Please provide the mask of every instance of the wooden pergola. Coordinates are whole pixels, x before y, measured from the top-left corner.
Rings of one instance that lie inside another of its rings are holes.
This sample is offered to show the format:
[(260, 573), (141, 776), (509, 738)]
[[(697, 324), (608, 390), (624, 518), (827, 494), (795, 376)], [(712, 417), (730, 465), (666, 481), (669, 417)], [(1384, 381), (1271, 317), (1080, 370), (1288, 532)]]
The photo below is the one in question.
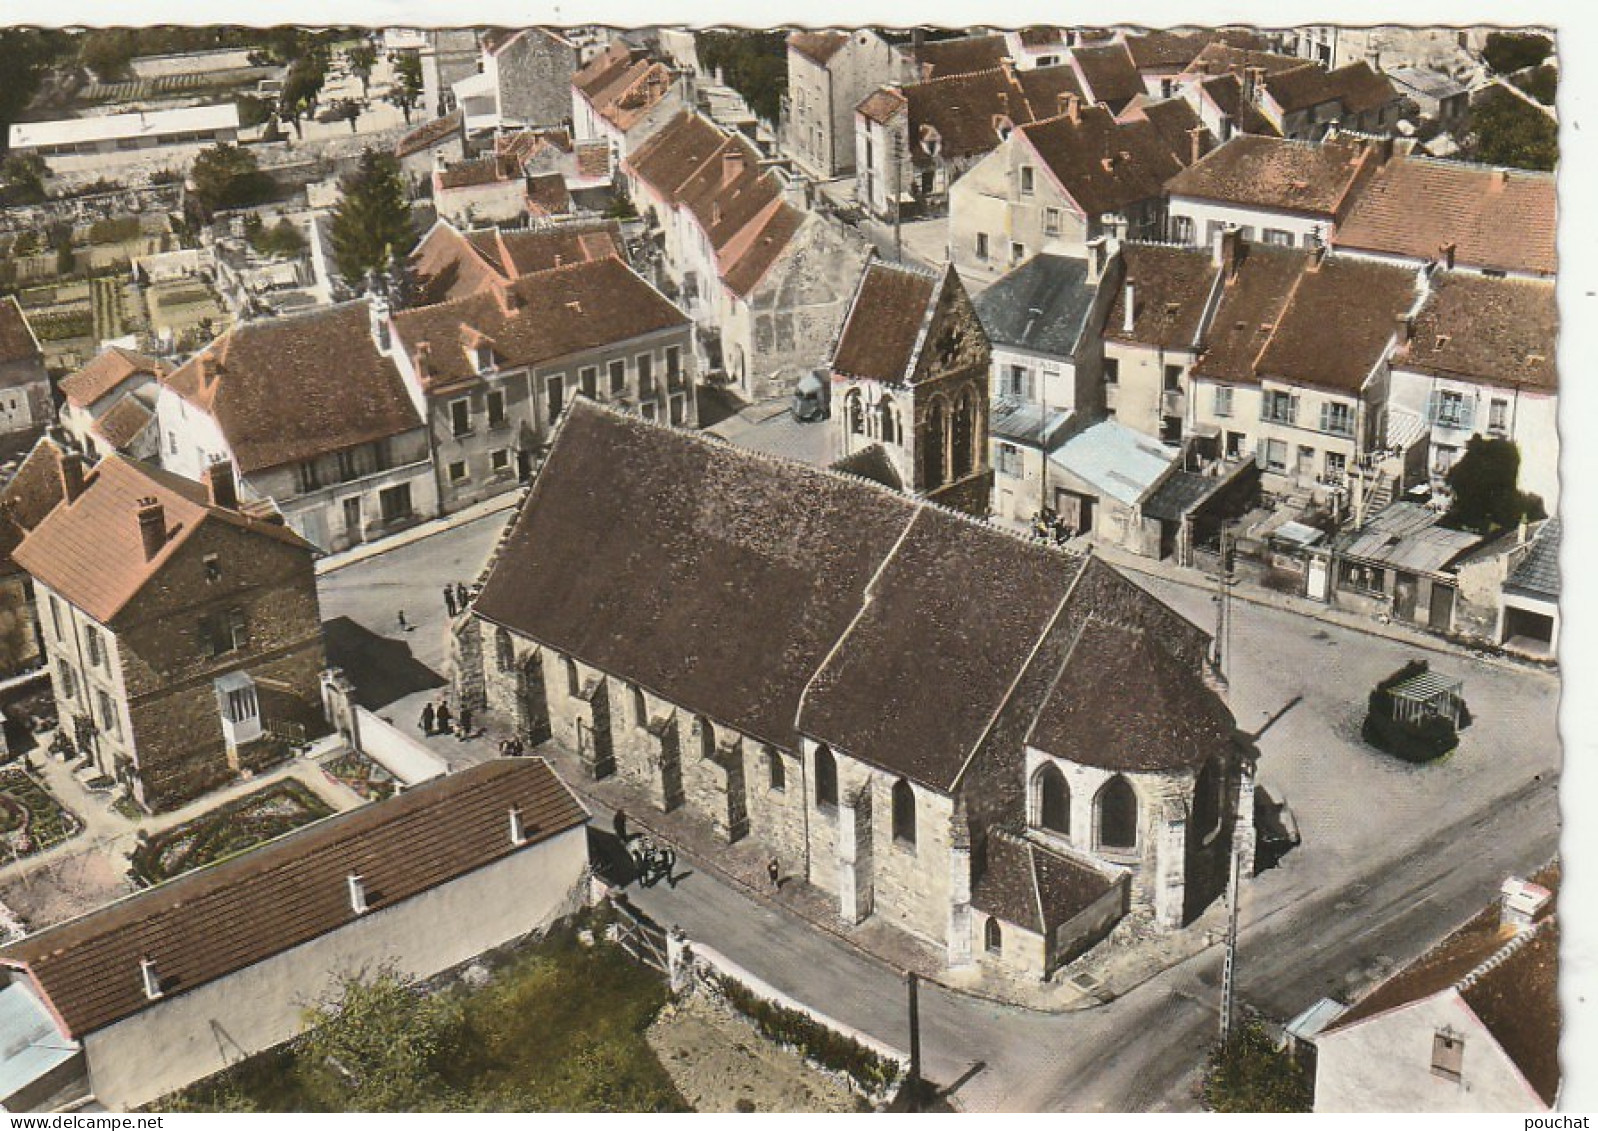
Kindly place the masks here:
[(1457, 727), (1459, 723), (1464, 700), (1462, 694), (1463, 681), (1428, 671), (1414, 676), (1388, 689), (1393, 703), (1393, 717), (1399, 722), (1414, 724), (1427, 717), (1436, 716), (1447, 717)]

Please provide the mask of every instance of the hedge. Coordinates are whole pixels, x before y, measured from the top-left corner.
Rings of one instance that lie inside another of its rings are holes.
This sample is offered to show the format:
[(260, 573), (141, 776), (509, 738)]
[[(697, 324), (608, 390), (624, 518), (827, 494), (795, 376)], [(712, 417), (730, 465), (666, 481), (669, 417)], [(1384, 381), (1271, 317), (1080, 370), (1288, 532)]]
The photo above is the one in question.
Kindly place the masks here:
[(828, 1068), (846, 1073), (869, 1093), (878, 1094), (893, 1084), (899, 1077), (900, 1067), (897, 1062), (881, 1055), (853, 1038), (837, 1032), (808, 1015), (761, 997), (733, 978), (723, 976), (717, 979), (718, 989), (729, 1004), (752, 1020), (762, 1035), (778, 1043), (794, 1047), (803, 1055)]

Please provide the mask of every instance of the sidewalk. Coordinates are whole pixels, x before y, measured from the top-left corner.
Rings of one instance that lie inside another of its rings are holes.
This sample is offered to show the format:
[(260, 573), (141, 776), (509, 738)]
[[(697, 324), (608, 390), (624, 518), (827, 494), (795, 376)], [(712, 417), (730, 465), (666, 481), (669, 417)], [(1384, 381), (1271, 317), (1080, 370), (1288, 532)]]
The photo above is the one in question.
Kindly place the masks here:
[(318, 558), (315, 570), (319, 576), (325, 575), (385, 553), (517, 507), (525, 493), (521, 488), (482, 501), (453, 514), (430, 520), (383, 538)]

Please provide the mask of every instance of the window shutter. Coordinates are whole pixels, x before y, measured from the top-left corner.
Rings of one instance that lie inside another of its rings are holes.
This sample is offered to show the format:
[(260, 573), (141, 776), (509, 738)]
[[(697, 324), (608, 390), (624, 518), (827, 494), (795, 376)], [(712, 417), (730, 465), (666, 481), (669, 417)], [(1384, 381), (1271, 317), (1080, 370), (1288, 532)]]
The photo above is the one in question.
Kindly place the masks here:
[(1289, 397), (1289, 404), (1288, 423), (1297, 424), (1299, 405), (1299, 396), (1295, 394)]
[(1474, 425), (1474, 419), (1476, 411), (1476, 397), (1462, 398), (1460, 405), (1459, 418), (1459, 427), (1464, 430), (1471, 430)]
[(1438, 390), (1434, 389), (1428, 392), (1425, 418), (1428, 425), (1435, 425), (1439, 417), (1440, 399), (1440, 394)]
[(1332, 405), (1328, 402), (1323, 402), (1320, 406), (1320, 420), (1319, 427), (1321, 431), (1326, 432), (1331, 431), (1330, 425), (1331, 421), (1331, 411)]
[(1266, 468), (1267, 464), (1267, 441), (1263, 438), (1259, 438), (1256, 443), (1256, 464), (1262, 470)]

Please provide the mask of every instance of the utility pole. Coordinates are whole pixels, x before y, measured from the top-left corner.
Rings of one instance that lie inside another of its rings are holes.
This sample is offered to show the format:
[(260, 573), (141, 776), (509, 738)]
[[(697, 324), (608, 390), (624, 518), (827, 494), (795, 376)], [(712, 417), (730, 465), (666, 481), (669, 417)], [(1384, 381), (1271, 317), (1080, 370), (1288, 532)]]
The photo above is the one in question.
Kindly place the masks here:
[(913, 970), (907, 972), (908, 1008), (910, 1055), (907, 1083), (910, 1110), (918, 1113), (921, 1109), (921, 1059), (918, 996), (918, 976)]
[(1235, 986), (1239, 910), (1238, 906), (1241, 874), (1241, 859), (1238, 849), (1239, 842), (1234, 834), (1230, 856), (1228, 882), (1228, 923), (1223, 970), (1219, 1024), (1222, 1047), (1229, 1043), (1233, 1027), (1235, 1000)]
[(890, 131), (893, 169), (893, 224), (895, 263), (903, 263), (902, 254), (900, 222), (904, 149), (904, 137), (897, 131)]

